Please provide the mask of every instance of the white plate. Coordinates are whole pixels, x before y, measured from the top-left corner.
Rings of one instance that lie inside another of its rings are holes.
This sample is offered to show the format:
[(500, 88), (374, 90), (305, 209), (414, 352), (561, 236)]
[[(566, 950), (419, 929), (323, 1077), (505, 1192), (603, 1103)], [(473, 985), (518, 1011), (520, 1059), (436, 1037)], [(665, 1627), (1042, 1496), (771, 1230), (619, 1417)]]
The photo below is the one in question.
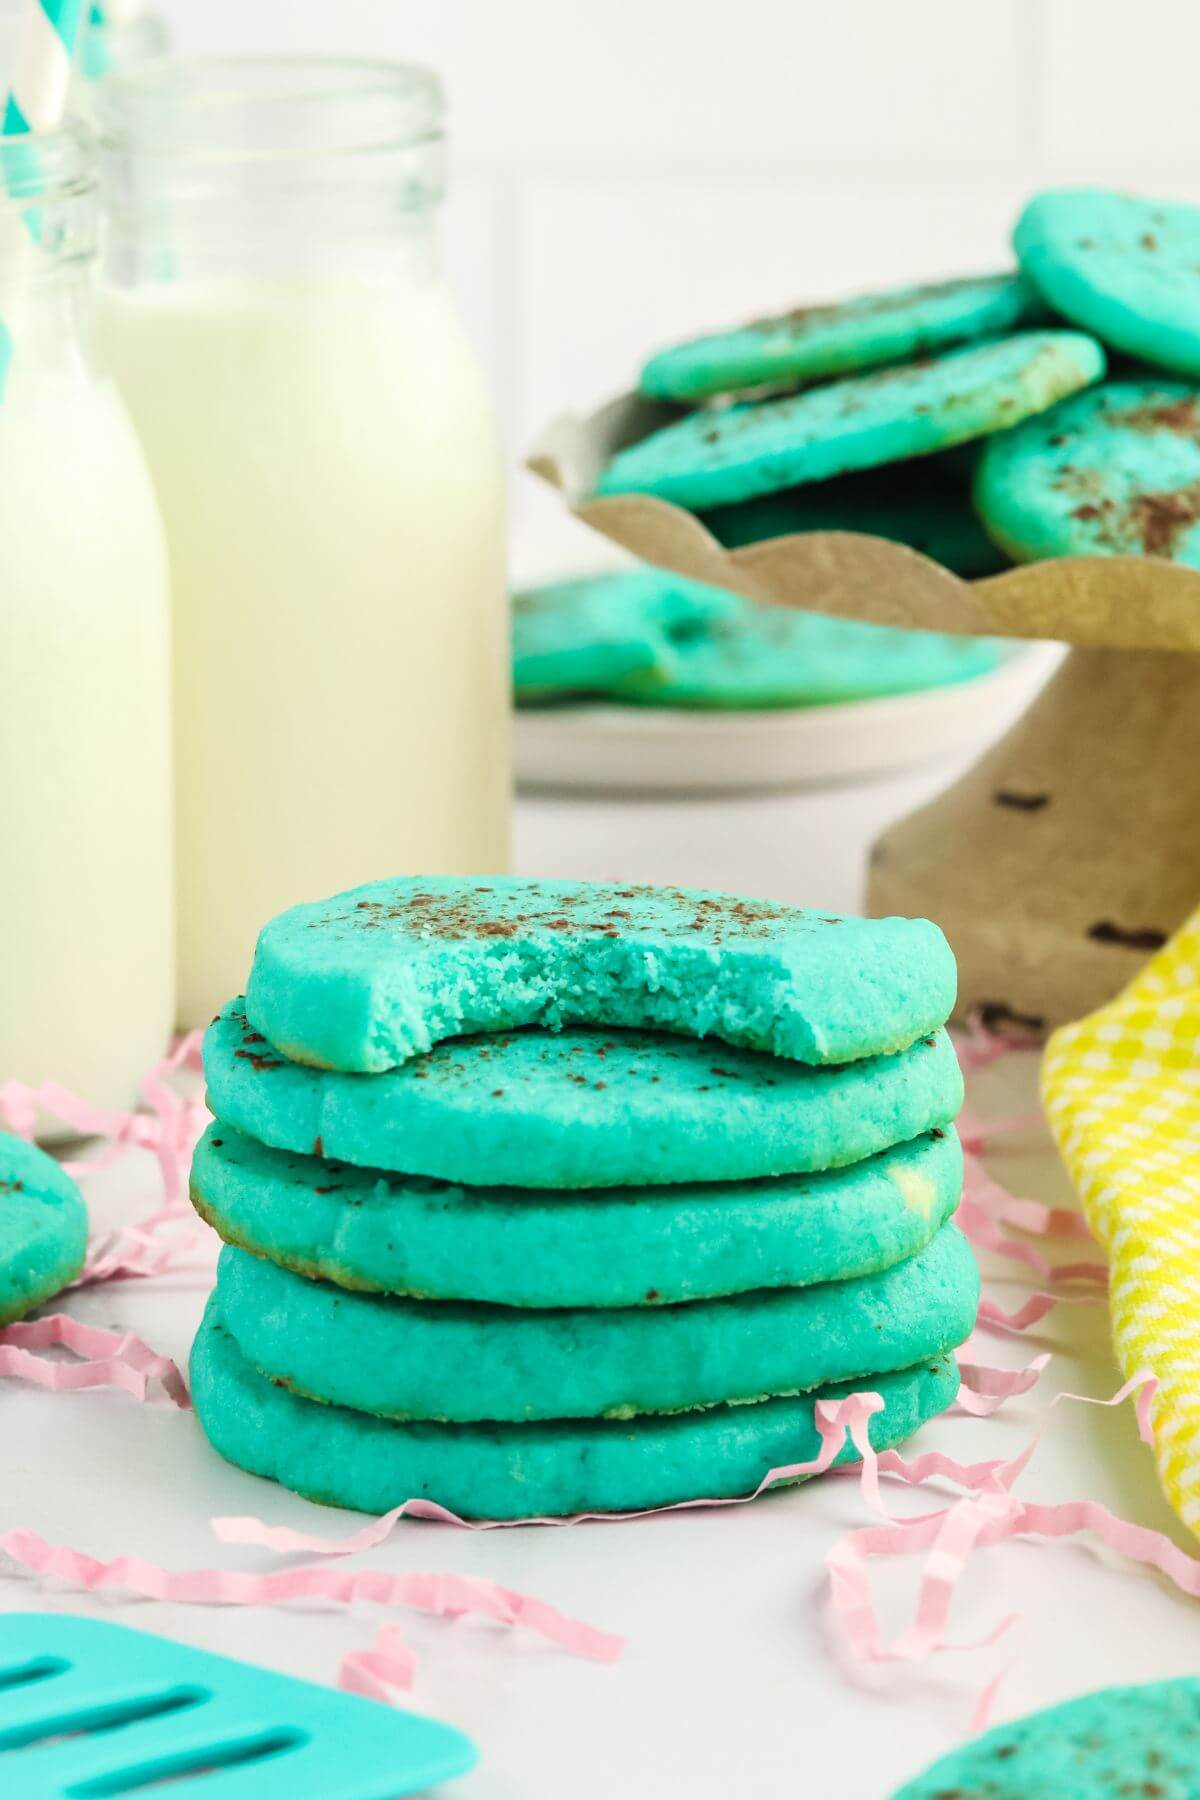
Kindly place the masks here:
[(783, 710), (714, 713), (601, 704), (517, 710), (515, 722), (515, 766), (518, 785), (525, 791), (686, 794), (746, 792), (820, 785), (889, 772), (958, 753), (995, 738), (1016, 720), (1062, 656), (1059, 646), (1037, 644), (1013, 646), (993, 673), (947, 687), (865, 701)]

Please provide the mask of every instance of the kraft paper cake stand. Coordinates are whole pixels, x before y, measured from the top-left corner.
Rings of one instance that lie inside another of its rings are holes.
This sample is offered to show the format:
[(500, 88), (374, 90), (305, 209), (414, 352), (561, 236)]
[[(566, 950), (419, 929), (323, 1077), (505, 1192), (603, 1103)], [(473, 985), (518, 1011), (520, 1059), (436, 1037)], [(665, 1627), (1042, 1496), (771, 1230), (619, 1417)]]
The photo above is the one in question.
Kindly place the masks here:
[(548, 432), (529, 464), (562, 492), (579, 517), (644, 560), (736, 591), (753, 600), (888, 624), (963, 634), (1060, 641), (1074, 647), (1027, 713), (958, 783), (882, 835), (871, 852), (867, 897), (869, 912), (923, 914), (942, 924), (959, 959), (959, 1018), (979, 1009), (993, 1026), (1045, 1032), (1096, 1007), (1116, 993), (1200, 901), (1200, 572), (1147, 557), (1076, 558), (1026, 565), (970, 584), (908, 547), (846, 532), (807, 533), (725, 551), (692, 513), (645, 495), (590, 499), (597, 472), (616, 449), (645, 435), (675, 413), (628, 394), (585, 421), (563, 420)]

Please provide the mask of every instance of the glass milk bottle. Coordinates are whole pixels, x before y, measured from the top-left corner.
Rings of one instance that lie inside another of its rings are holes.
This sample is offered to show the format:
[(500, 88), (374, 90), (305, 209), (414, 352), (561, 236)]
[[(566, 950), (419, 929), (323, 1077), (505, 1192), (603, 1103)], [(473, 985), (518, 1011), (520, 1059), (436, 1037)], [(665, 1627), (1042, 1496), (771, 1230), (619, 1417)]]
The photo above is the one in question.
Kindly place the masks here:
[(145, 444), (168, 530), (174, 610), (181, 1023), (201, 1023), (245, 983), (257, 929), (279, 909), (389, 873), (494, 871), (507, 861), (508, 685), (500, 460), (489, 404), (438, 265), (434, 220), (443, 185), (442, 97), (435, 76), (401, 65), (252, 60), (167, 64), (104, 85), (100, 93), (109, 229), (105, 330), (123, 389)]
[(0, 141), (0, 316), (10, 351), (0, 403), (0, 1080), (56, 1081), (103, 1105), (128, 1106), (136, 1096), (138, 1077), (167, 1047), (174, 1012), (170, 824), (168, 599), (165, 543), (148, 472), (123, 404), (95, 349), (93, 260), (97, 207), (91, 150), (82, 136), (70, 133)]

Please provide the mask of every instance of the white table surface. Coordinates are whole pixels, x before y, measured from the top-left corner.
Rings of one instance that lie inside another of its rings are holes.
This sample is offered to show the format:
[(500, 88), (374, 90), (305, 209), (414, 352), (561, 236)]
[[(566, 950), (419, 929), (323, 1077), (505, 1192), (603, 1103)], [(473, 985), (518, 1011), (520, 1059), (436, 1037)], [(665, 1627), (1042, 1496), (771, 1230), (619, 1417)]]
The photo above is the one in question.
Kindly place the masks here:
[[(631, 1524), (473, 1533), (409, 1523), (360, 1565), (481, 1572), (626, 1636), (625, 1655), (612, 1667), (574, 1660), (523, 1631), (400, 1615), (420, 1662), (414, 1705), (460, 1723), (482, 1746), (480, 1769), (452, 1789), (465, 1800), (607, 1800), (614, 1794), (724, 1799), (778, 1781), (786, 1792), (881, 1800), (897, 1782), (956, 1741), (983, 1681), (1013, 1661), (999, 1698), (999, 1716), (1106, 1683), (1194, 1672), (1200, 1657), (1200, 1611), (1157, 1581), (1072, 1543), (1050, 1549), (1016, 1543), (984, 1551), (970, 1567), (955, 1606), (954, 1635), (970, 1640), (1014, 1608), (1025, 1622), (999, 1646), (915, 1668), (850, 1668), (828, 1619), (822, 1559), (839, 1534), (869, 1517), (854, 1482), (838, 1479), (780, 1493), (749, 1507), (669, 1515)], [(0, 1531), (21, 1524), (105, 1558), (133, 1549), (172, 1568), (276, 1566), (266, 1553), (218, 1547), (207, 1528), (211, 1515), (250, 1513), (332, 1534), (353, 1524), (223, 1464), (207, 1447), (193, 1419), (165, 1403), (139, 1406), (118, 1393), (51, 1394), (0, 1382)], [(517, 865), (526, 871), (717, 884), (852, 908), (871, 833), (943, 782), (945, 769), (852, 789), (758, 800), (693, 803), (524, 801), (516, 825)], [(0, 1607), (91, 1611), (321, 1680), (332, 1680), (341, 1654), (374, 1638), (379, 1614), (186, 1607), (84, 1598), (13, 1573), (0, 1559)], [(1064, 1406), (1020, 1489), (1047, 1501), (1088, 1494), (1189, 1544), (1160, 1497), (1131, 1413)], [(1102, 1307), (1064, 1307), (1024, 1340), (987, 1339), (996, 1360), (1016, 1363), (1049, 1346), (1055, 1358), (1038, 1388), (989, 1421), (945, 1417), (918, 1439), (966, 1459), (1008, 1453), (1023, 1443), (1056, 1388), (1107, 1396), (1117, 1385)], [(132, 1329), (182, 1363), (204, 1299), (204, 1281), (169, 1277), (78, 1292), (68, 1304), (81, 1319)], [(1061, 1202), (1066, 1186), (1047, 1143), (1036, 1135), (1009, 1141), (994, 1166), (1018, 1190)], [(108, 1221), (145, 1214), (155, 1194), (153, 1171), (136, 1157), (92, 1184), (93, 1206)], [(1034, 1099), (1035, 1058), (1013, 1057), (975, 1083), (980, 1110), (1024, 1110)], [(917, 1565), (891, 1565), (879, 1577), (887, 1625), (898, 1631), (911, 1611)], [(895, 1509), (928, 1510), (930, 1498), (894, 1490)], [(1015, 1301), (1024, 1286), (1005, 1282), (990, 1289)]]

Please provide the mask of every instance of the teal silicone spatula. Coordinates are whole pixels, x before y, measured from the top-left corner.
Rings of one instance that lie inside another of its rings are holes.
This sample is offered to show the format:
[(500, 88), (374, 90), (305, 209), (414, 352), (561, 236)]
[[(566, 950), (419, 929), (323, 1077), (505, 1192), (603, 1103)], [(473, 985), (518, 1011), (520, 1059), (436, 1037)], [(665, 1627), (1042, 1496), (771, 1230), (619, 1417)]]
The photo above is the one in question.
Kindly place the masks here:
[(476, 1749), (464, 1735), (441, 1723), (114, 1624), (66, 1614), (0, 1614), (0, 1794), (18, 1800), (110, 1800), (169, 1788), (171, 1800), (375, 1800), (409, 1795), (464, 1772), (476, 1762)]

